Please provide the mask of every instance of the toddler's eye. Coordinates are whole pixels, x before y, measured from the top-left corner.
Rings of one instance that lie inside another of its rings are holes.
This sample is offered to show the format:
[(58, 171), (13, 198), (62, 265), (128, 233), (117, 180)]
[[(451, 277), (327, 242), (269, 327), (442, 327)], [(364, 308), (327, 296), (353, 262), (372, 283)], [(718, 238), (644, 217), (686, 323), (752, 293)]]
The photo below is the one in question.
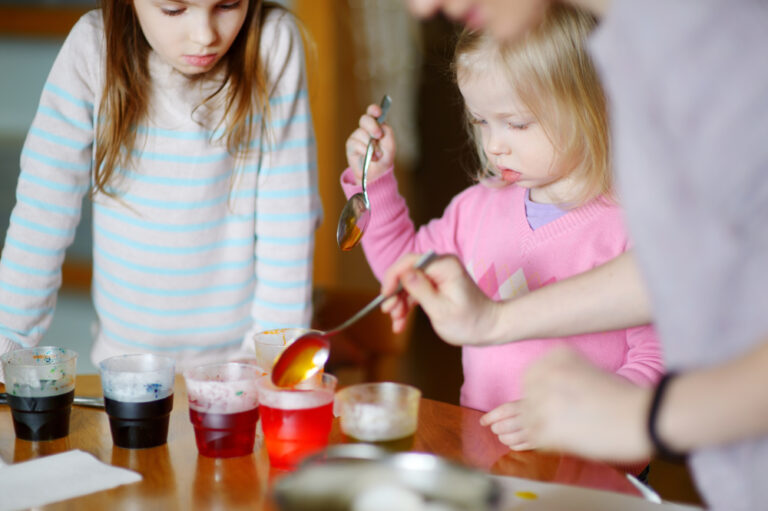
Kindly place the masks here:
[(509, 123), (509, 125), (512, 129), (519, 130), (523, 130), (527, 129), (530, 125), (530, 123)]
[(236, 1), (218, 5), (220, 9), (225, 10), (231, 10), (236, 9), (240, 6), (241, 2), (241, 0)]
[(163, 13), (164, 14), (168, 16), (175, 16), (179, 15), (183, 13), (185, 9), (181, 8), (177, 9), (168, 9), (165, 8), (161, 9)]
[(486, 121), (482, 119), (472, 117), (471, 119), (470, 117), (470, 124), (475, 125), (482, 125), (486, 124)]

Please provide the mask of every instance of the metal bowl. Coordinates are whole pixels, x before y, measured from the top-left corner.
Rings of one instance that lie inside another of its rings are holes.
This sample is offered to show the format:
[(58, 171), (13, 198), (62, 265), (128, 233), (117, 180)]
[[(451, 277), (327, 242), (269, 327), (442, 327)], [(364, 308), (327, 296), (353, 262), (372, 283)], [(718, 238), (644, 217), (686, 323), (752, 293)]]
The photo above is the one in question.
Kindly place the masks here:
[[(486, 474), (431, 454), (415, 452), (392, 453), (369, 444), (343, 444), (330, 447), (318, 455), (307, 460), (294, 472), (277, 481), (273, 489), (276, 502), (282, 511), (351, 511), (362, 498), (372, 495), (379, 490), (385, 491), (394, 490), (389, 494), (395, 500), (397, 493), (412, 495), (425, 503), (440, 504), (442, 509), (468, 511), (497, 510), (500, 502), (500, 490), (496, 482)], [(388, 501), (389, 509), (397, 509), (397, 502)]]

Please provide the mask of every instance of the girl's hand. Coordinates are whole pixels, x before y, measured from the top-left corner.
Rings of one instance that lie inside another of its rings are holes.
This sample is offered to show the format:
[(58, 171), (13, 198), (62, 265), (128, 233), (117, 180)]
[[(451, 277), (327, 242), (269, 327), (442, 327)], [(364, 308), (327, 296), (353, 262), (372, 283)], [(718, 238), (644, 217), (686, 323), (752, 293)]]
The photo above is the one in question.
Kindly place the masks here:
[(481, 425), (490, 427), (491, 431), (496, 435), (501, 443), (508, 446), (512, 450), (519, 451), (532, 449), (527, 437), (523, 430), (519, 416), (521, 401), (515, 401), (502, 404), (484, 415), (479, 419)]
[(379, 105), (370, 104), (359, 122), (359, 128), (351, 134), (346, 143), (346, 153), (349, 167), (353, 169), (357, 184), (362, 183), (362, 163), (370, 137), (376, 139), (375, 149), (371, 163), (368, 170), (368, 182), (373, 181), (382, 175), (393, 166), (396, 149), (394, 134), (390, 126), (385, 123), (380, 126), (375, 119), (382, 113)]
[(524, 399), (502, 405), (481, 417), (481, 424), (490, 426), (502, 442), (514, 449), (534, 448), (567, 452), (590, 458), (626, 462), (647, 459), (651, 454), (651, 447), (645, 428), (652, 390), (633, 385), (624, 378), (597, 368), (572, 349), (561, 345), (544, 356), (527, 369), (523, 379)]

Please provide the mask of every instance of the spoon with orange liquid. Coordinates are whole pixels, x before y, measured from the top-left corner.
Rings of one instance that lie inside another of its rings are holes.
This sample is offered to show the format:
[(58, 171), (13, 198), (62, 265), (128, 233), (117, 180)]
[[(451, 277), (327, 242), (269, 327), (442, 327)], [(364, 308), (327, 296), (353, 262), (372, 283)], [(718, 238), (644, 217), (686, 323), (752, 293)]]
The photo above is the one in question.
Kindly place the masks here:
[[(362, 309), (342, 324), (328, 331), (311, 330), (301, 335), (283, 351), (274, 364), (271, 375), (272, 383), (279, 387), (292, 387), (314, 375), (323, 368), (329, 356), (330, 350), (330, 338), (356, 322), (373, 310), (380, 306), (383, 302), (402, 291), (402, 285), (398, 283), (397, 287), (393, 293), (386, 295), (380, 294)], [(414, 264), (414, 268), (421, 269), (425, 268), (436, 256), (435, 252), (429, 251), (420, 257), (418, 261)]]
[[(370, 203), (367, 192), (367, 172), (375, 150), (376, 139), (371, 138), (367, 146), (362, 167), (362, 191), (352, 195), (343, 208), (337, 228), (337, 244), (344, 251), (348, 251), (358, 245), (370, 220)], [(391, 98), (386, 94), (381, 101), (381, 115), (376, 119), (379, 124), (384, 122), (391, 103)]]

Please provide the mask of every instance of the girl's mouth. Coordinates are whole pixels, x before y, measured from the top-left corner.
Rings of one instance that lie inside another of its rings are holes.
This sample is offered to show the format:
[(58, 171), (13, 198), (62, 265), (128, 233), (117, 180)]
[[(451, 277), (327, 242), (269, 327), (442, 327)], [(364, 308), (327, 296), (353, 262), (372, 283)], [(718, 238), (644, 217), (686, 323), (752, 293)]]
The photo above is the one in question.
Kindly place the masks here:
[(186, 62), (190, 65), (198, 67), (207, 67), (214, 63), (217, 56), (214, 52), (213, 54), (201, 55), (184, 55), (183, 57)]
[(521, 175), (519, 172), (509, 169), (501, 169), (501, 176), (504, 181), (510, 183), (515, 183), (520, 179)]

